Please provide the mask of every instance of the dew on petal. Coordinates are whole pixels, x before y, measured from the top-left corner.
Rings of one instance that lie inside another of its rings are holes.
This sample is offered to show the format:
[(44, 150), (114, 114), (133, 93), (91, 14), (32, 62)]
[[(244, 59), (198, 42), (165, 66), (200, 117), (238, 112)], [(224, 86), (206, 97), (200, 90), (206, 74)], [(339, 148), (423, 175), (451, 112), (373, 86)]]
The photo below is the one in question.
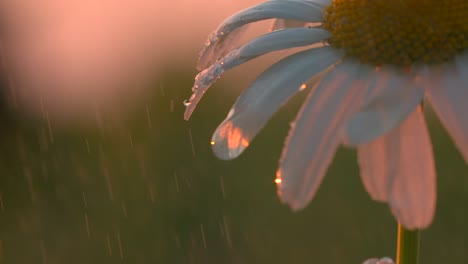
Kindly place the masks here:
[(216, 155), (217, 156), (222, 159), (232, 159), (238, 156), (248, 147), (250, 143), (246, 136), (240, 128), (235, 126), (231, 120), (220, 125), (213, 135), (212, 141), (213, 150)]
[(187, 99), (183, 101), (184, 106), (187, 107), (191, 105), (191, 103), (189, 99)]
[(284, 187), (283, 185), (282, 187), (282, 174), (280, 170), (278, 169), (276, 173), (276, 179), (274, 181), (277, 186), (277, 195), (280, 197), (282, 197), (283, 193), (282, 191)]
[(239, 59), (239, 50), (234, 50), (225, 57), (219, 60), (212, 65), (208, 68), (200, 72), (195, 78), (195, 82), (192, 88), (193, 93), (190, 99), (185, 101), (187, 102), (183, 104), (188, 107), (187, 108), (184, 115), (184, 119), (188, 120), (193, 112), (196, 106), (204, 94), (210, 87), (226, 70), (231, 68), (244, 62), (244, 60)]

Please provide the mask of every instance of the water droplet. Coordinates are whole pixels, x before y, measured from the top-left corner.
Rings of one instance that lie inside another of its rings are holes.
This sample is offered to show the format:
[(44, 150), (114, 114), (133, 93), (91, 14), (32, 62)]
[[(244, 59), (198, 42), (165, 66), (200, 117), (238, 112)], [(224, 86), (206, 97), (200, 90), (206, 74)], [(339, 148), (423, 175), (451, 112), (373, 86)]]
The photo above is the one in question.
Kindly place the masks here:
[(221, 36), (225, 33), (223, 32), (216, 32), (212, 33), (206, 41), (205, 44), (206, 47), (211, 46), (211, 45), (219, 40), (219, 36)]
[(278, 169), (276, 173), (276, 179), (274, 181), (277, 186), (277, 193), (281, 199), (283, 195), (283, 190), (284, 186), (282, 186), (282, 175), (281, 170)]
[(307, 88), (307, 85), (306, 84), (302, 84), (299, 88), (300, 92), (301, 91)]
[(187, 107), (191, 105), (191, 101), (188, 99), (187, 99), (183, 101), (184, 106)]
[(233, 107), (229, 112), (226, 119), (230, 119), (234, 114), (235, 113), (235, 109)]
[(213, 150), (217, 157), (226, 160), (233, 159), (239, 156), (250, 144), (249, 139), (238, 126), (237, 128), (232, 121), (227, 121), (220, 125), (215, 132), (212, 139)]
[(186, 120), (189, 119), (193, 111), (201, 98), (208, 89), (225, 71), (245, 62), (248, 59), (240, 57), (239, 49), (235, 49), (227, 55), (221, 59), (217, 61), (212, 65), (199, 73), (195, 78), (195, 82), (192, 88), (193, 94), (190, 100), (191, 105), (186, 111), (184, 117)]

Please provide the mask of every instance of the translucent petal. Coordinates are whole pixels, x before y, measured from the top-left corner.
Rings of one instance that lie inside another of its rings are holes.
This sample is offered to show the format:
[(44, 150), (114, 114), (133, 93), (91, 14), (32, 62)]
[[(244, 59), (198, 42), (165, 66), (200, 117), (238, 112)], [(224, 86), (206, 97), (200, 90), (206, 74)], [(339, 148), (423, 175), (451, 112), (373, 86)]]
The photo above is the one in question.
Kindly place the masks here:
[[(274, 19), (274, 20), (270, 29), (271, 31), (283, 29), (288, 28), (305, 27), (305, 26), (310, 23), (301, 21), (286, 19)], [(324, 9), (329, 5), (331, 4), (331, 0), (293, 0), (296, 1), (306, 1), (318, 5)]]
[(388, 175), (388, 183), (389, 201), (392, 212), (398, 221), (407, 229), (422, 229), (428, 227), (432, 221), (435, 212), (436, 196), (436, 175), (432, 147), (427, 127), (425, 122), (423, 113), (419, 107), (396, 129), (392, 131), (379, 140), (383, 140), (388, 154), (388, 162), (386, 168)]
[(363, 184), (366, 190), (373, 199), (379, 201), (384, 202), (388, 202), (388, 184), (389, 178), (388, 159), (389, 161), (388, 153), (385, 137), (381, 137), (369, 143), (358, 146), (358, 161), (360, 169), (360, 173)]
[(306, 22), (298, 21), (294, 20), (280, 19), (275, 19), (273, 22), (270, 30), (273, 31), (288, 28), (296, 28), (303, 27), (308, 23)]
[[(381, 136), (394, 128), (406, 118), (409, 114), (413, 112), (422, 101), (424, 97), (424, 86), (421, 80), (409, 76), (393, 74), (385, 84), (375, 86), (375, 90), (373, 92), (375, 95), (360, 111), (352, 117), (346, 126), (344, 144), (354, 146), (369, 142)], [(381, 80), (378, 78), (377, 83)]]
[(240, 57), (249, 57), (258, 56), (273, 51), (314, 44), (324, 40), (330, 37), (330, 33), (324, 29), (314, 28), (293, 28), (289, 29), (280, 30), (266, 34), (248, 43), (241, 48)]
[(222, 159), (231, 159), (235, 158), (241, 154), (256, 135), (271, 117), (291, 96), (300, 91), (301, 85), (314, 76), (325, 70), (340, 59), (342, 54), (329, 47), (312, 49), (300, 52), (285, 58), (268, 69), (257, 78), (253, 83), (237, 100), (226, 119), (222, 122), (215, 132), (212, 138), (213, 149), (216, 156)]
[(306, 1), (284, 0), (280, 1), (269, 1), (261, 3), (239, 12), (230, 17), (221, 24), (209, 37), (204, 48), (201, 52), (197, 67), (200, 70), (204, 69), (215, 62), (219, 58), (228, 53), (234, 40), (240, 38), (241, 30), (232, 35), (230, 33), (252, 22), (274, 18), (289, 19), (307, 22), (319, 22), (323, 20), (323, 7), (315, 3)]
[(359, 107), (366, 92), (365, 89), (350, 89), (360, 72), (358, 65), (345, 62), (326, 74), (316, 89), (311, 92), (291, 129), (285, 145), (277, 174), (278, 193), (282, 201), (289, 204), (294, 211), (305, 207), (315, 194), (340, 143), (341, 135), (344, 124)]
[(467, 102), (468, 94), (468, 56), (460, 58), (457, 62), (457, 68), (445, 68), (445, 71), (441, 72), (437, 69), (430, 72), (428, 86), (428, 98), (436, 113), (443, 124), (454, 141), (457, 147), (462, 154), (466, 162), (468, 162), (468, 106)]
[[(311, 2), (312, 2), (323, 7), (324, 8), (330, 5), (332, 1), (333, 0), (305, 0)], [(302, 0), (298, 0), (300, 1)]]
[(269, 52), (295, 47), (310, 45), (321, 41), (329, 37), (329, 33), (323, 29), (309, 28), (297, 28), (293, 29), (289, 29), (272, 32), (259, 37), (246, 44), (240, 48), (233, 51), (223, 58), (208, 68), (198, 74), (195, 78), (195, 82), (192, 88), (193, 94), (191, 98), (186, 103), (187, 107), (184, 116), (187, 121), (189, 119), (200, 99), (209, 88), (219, 77), (223, 73), (228, 70), (245, 62)]

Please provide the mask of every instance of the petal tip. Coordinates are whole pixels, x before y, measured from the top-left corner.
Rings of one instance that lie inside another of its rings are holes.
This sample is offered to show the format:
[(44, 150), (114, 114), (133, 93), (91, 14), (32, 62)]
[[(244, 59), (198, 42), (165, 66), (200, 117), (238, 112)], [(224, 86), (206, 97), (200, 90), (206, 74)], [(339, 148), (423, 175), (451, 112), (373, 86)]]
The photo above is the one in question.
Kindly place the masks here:
[(225, 160), (229, 160), (237, 158), (248, 147), (250, 143), (248, 138), (244, 134), (242, 130), (238, 127), (234, 125), (232, 121), (226, 120), (218, 127), (213, 135), (211, 142), (213, 153), (220, 159)]
[(434, 210), (431, 210), (428, 214), (420, 215), (410, 215), (408, 214), (404, 215), (405, 210), (401, 210), (395, 207), (396, 206), (391, 206), (391, 209), (392, 213), (399, 223), (406, 229), (412, 231), (418, 230), (422, 230), (427, 228), (432, 224), (434, 216)]

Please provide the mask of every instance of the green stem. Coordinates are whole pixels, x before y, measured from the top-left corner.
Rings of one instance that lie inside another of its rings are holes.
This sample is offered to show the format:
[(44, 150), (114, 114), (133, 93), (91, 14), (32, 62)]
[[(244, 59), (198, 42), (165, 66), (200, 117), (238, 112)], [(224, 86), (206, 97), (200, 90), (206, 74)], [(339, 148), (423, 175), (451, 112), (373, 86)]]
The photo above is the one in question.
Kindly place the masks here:
[(419, 230), (411, 231), (406, 229), (400, 224), (398, 224), (398, 232), (397, 247), (397, 251), (396, 264), (419, 264), (419, 236), (420, 232)]

